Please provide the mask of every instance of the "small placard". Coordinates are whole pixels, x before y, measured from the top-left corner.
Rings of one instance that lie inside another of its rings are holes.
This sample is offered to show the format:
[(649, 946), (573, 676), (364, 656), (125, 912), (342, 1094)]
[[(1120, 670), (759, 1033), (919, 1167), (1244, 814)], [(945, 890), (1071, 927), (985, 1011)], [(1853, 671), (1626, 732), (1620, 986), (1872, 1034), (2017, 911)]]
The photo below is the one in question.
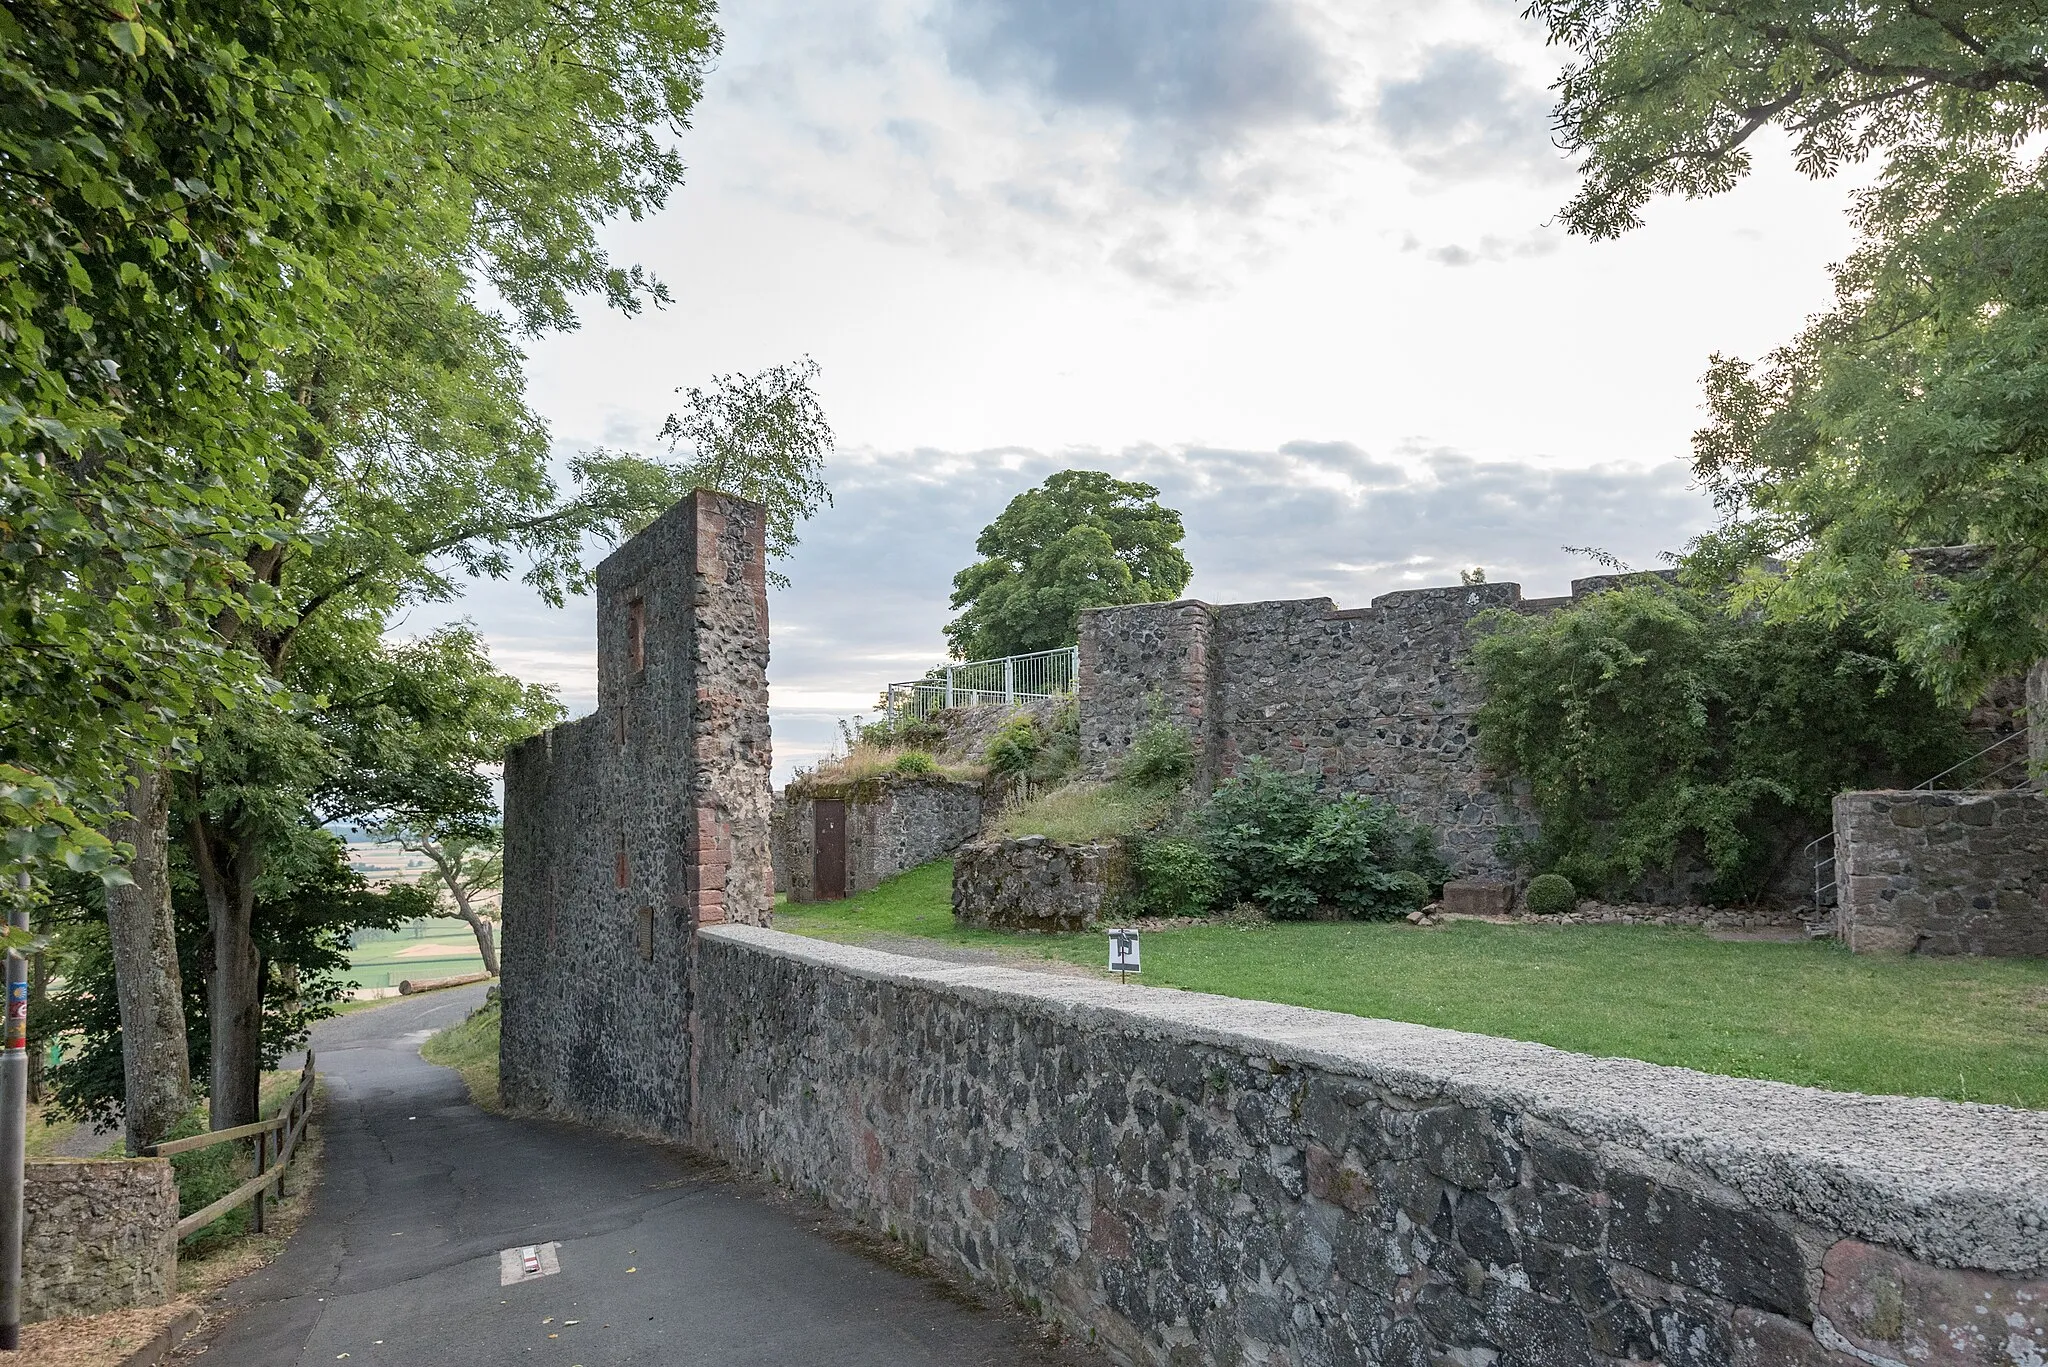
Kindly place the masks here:
[(1126, 974), (1140, 972), (1140, 956), (1139, 933), (1136, 929), (1111, 929), (1107, 931), (1109, 939), (1109, 967), (1111, 971)]

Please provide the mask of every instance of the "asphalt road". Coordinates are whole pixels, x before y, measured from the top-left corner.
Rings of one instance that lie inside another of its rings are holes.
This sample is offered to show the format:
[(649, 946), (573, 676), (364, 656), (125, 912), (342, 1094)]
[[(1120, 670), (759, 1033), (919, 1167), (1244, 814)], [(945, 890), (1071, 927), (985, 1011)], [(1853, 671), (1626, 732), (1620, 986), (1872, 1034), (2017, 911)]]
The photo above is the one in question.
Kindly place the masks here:
[[(327, 1089), (325, 1177), (311, 1213), (274, 1264), (232, 1286), (226, 1298), (239, 1307), (202, 1355), (205, 1363), (436, 1367), (477, 1364), (607, 1367), (611, 1364), (840, 1367), (972, 1367), (979, 1364), (1067, 1364), (1083, 1358), (1044, 1348), (1023, 1319), (966, 1305), (932, 1282), (891, 1268), (834, 1239), (818, 1216), (721, 1177), (676, 1150), (562, 1124), (489, 1115), (472, 1105), (457, 1074), (421, 1060), (417, 1047), (429, 1032), (457, 1021), (482, 998), (481, 986), (423, 995), (320, 1024), (313, 1041)], [(501, 1250), (558, 1242), (559, 1273), (501, 1286)]]

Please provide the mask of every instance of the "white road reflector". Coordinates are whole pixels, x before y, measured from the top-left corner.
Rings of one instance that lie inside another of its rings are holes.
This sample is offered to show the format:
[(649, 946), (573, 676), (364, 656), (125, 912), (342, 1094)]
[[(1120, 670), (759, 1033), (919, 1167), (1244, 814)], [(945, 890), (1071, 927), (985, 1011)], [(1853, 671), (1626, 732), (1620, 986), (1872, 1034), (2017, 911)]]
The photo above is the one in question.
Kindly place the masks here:
[(1126, 974), (1140, 972), (1139, 932), (1134, 929), (1109, 929), (1109, 970)]
[(560, 1273), (559, 1242), (549, 1242), (542, 1244), (505, 1249), (500, 1253), (501, 1275), (501, 1287), (519, 1282)]

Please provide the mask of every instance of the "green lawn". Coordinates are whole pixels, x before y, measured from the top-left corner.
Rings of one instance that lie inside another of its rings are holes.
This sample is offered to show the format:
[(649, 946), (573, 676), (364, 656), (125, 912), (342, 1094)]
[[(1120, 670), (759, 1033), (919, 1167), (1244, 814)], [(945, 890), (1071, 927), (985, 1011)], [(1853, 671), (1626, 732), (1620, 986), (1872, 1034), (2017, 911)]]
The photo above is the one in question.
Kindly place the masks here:
[[(1566, 1049), (1851, 1091), (1934, 1096), (2048, 1108), (2048, 960), (1854, 957), (1834, 942), (1767, 943), (1715, 941), (1701, 932), (1644, 927), (1527, 927), (1458, 922), (1427, 930), (1400, 923), (1280, 924), (1242, 929), (1223, 925), (1149, 934), (1144, 943), (1145, 983), (1306, 1006), (1536, 1041)], [(778, 907), (777, 928), (856, 944), (877, 935), (914, 936), (1095, 965), (1107, 961), (1103, 935), (1014, 935), (954, 928), (950, 912), (950, 864), (941, 860), (842, 903)]]

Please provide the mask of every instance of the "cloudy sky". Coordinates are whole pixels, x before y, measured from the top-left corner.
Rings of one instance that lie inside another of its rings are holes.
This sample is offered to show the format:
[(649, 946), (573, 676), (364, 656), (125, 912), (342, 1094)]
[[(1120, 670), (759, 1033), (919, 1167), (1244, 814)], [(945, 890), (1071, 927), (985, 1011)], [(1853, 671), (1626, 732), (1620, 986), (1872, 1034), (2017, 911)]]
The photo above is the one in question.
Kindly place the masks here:
[[(1564, 546), (1597, 546), (1644, 566), (1703, 527), (1710, 516), (1683, 463), (1710, 353), (1760, 354), (1828, 299), (1826, 265), (1848, 249), (1844, 185), (1805, 182), (1768, 146), (1750, 183), (1717, 201), (1656, 205), (1645, 228), (1616, 244), (1568, 239), (1551, 221), (1573, 187), (1573, 168), (1549, 141), (1547, 88), (1563, 59), (1510, 0), (862, 0), (730, 0), (722, 14), (727, 46), (682, 146), (691, 180), (661, 217), (612, 232), (612, 247), (666, 279), (675, 304), (634, 320), (588, 311), (583, 329), (530, 347), (532, 393), (564, 456), (595, 445), (648, 450), (680, 387), (810, 354), (839, 444), (828, 474), (837, 502), (809, 524), (773, 606), (778, 780), (832, 743), (833, 723), (942, 657), (949, 582), (1002, 504), (1052, 471), (1076, 464), (1154, 483), (1187, 522), (1193, 596), (1215, 601), (1326, 595), (1349, 607), (1391, 589), (1449, 582), (1472, 564), (1543, 595), (1594, 569)], [(593, 613), (587, 600), (550, 612), (519, 586), (482, 584), (452, 610), (480, 624), (505, 668), (556, 685), (578, 713), (594, 703)]]

